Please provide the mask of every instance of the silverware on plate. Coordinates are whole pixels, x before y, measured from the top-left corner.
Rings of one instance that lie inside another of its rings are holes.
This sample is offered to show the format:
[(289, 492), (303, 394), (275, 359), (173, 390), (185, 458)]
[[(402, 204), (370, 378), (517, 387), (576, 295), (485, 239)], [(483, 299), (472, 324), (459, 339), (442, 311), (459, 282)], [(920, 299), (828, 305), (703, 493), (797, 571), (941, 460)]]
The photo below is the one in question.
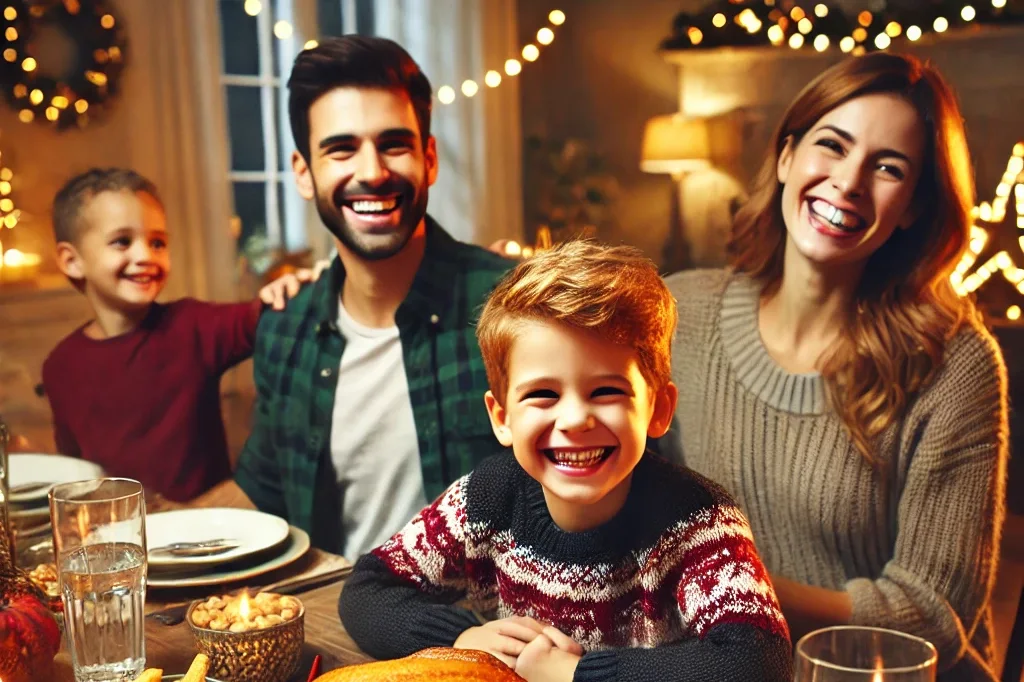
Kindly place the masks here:
[(170, 554), (183, 557), (192, 556), (204, 556), (218, 554), (235, 549), (241, 545), (235, 539), (215, 539), (213, 540), (186, 542), (177, 542), (149, 549), (148, 554)]

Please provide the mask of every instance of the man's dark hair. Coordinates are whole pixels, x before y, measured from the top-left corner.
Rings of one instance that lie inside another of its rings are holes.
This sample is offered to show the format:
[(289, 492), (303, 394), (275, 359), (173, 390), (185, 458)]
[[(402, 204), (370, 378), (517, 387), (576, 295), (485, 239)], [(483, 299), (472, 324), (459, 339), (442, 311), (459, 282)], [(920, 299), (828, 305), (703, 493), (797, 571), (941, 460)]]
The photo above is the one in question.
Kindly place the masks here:
[(93, 168), (72, 178), (57, 192), (53, 204), (53, 227), (57, 242), (76, 243), (84, 228), (80, 215), (86, 203), (94, 197), (103, 192), (128, 190), (134, 193), (145, 192), (162, 204), (155, 184), (133, 170), (121, 168)]
[(312, 104), (325, 93), (339, 87), (377, 88), (401, 90), (407, 94), (412, 104), (419, 124), (421, 140), (425, 146), (430, 134), (430, 124), (433, 96), (431, 85), (417, 64), (401, 46), (389, 39), (358, 35), (325, 38), (315, 47), (303, 50), (296, 58), (288, 83), (290, 124), (296, 148), (308, 162), (310, 155), (309, 111)]

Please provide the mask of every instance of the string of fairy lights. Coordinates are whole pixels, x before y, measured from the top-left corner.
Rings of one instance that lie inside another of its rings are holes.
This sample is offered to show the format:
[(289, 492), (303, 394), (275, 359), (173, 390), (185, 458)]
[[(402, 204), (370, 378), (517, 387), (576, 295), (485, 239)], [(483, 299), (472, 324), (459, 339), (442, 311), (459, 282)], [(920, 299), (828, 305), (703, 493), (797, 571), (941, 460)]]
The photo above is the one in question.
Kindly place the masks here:
[[(539, 59), (542, 47), (550, 45), (555, 37), (555, 28), (563, 25), (566, 19), (565, 13), (557, 8), (548, 13), (548, 25), (537, 30), (535, 42), (527, 43), (520, 51), (521, 62), (519, 58), (509, 58), (504, 62), (502, 71), (495, 69), (488, 70), (481, 79), (484, 86), (494, 88), (500, 86), (504, 78), (518, 76), (522, 71), (524, 66), (523, 62), (534, 62)], [(475, 79), (465, 79), (457, 88), (446, 83), (437, 89), (436, 96), (439, 102), (445, 105), (452, 104), (460, 94), (468, 99), (476, 96), (481, 90), (481, 84)], [(290, 22), (283, 20), (279, 20), (274, 23), (273, 32), (278, 39), (285, 40), (292, 37), (294, 30)], [(243, 9), (248, 15), (256, 17), (263, 9), (263, 0), (244, 0)], [(312, 39), (305, 42), (304, 49), (312, 49), (318, 45), (318, 41)]]
[(696, 15), (678, 14), (673, 23), (673, 34), (660, 44), (664, 50), (686, 50), (767, 45), (795, 49), (813, 49), (821, 53), (836, 45), (842, 52), (859, 55), (876, 50), (886, 50), (898, 40), (915, 42), (928, 34), (941, 35), (954, 28), (965, 28), (978, 24), (1009, 24), (1024, 21), (1024, 17), (1007, 9), (1007, 0), (946, 0), (916, 3), (891, 11), (861, 11), (852, 17), (826, 2), (802, 2), (798, 0), (720, 0)]
[[(554, 28), (564, 24), (566, 17), (563, 11), (555, 9), (549, 12), (548, 17), (549, 25), (540, 28), (536, 34), (536, 43), (528, 43), (521, 49), (520, 54), (524, 62), (534, 62), (539, 59), (541, 52), (541, 46), (548, 46), (553, 42), (555, 35)], [(439, 103), (447, 105), (455, 102), (458, 92), (467, 98), (471, 98), (478, 94), (481, 88), (478, 82), (473, 79), (466, 79), (461, 84), (458, 91), (451, 85), (441, 85), (436, 92)], [(522, 73), (523, 63), (517, 58), (510, 58), (505, 61), (503, 68), (506, 77), (514, 77)], [(492, 88), (499, 87), (503, 80), (502, 73), (495, 69), (487, 71), (482, 79), (485, 86)]]
[[(998, 272), (1024, 296), (1024, 268), (1020, 267), (1008, 249), (999, 250), (973, 272), (967, 273), (977, 262), (982, 252), (989, 243), (991, 236), (990, 229), (997, 229), (1004, 224), (1011, 195), (1013, 195), (1016, 211), (1017, 242), (1024, 256), (1024, 140), (1015, 145), (991, 202), (983, 201), (972, 210), (972, 218), (976, 221), (971, 228), (968, 248), (951, 277), (951, 282), (959, 295), (965, 296), (977, 291)], [(1008, 307), (1004, 315), (1014, 322), (1022, 317), (1021, 307), (1015, 304)], [(978, 225), (977, 221), (990, 224), (991, 228), (987, 229)]]

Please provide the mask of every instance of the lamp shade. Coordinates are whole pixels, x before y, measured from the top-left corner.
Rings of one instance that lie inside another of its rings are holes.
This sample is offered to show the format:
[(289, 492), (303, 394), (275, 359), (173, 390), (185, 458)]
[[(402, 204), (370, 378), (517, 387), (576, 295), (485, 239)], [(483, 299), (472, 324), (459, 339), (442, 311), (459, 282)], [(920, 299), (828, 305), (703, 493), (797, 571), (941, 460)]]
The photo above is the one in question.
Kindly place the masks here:
[(688, 118), (678, 113), (653, 117), (646, 124), (643, 140), (640, 166), (642, 171), (652, 173), (683, 173), (710, 167), (710, 159), (708, 132), (705, 120), (698, 118)]

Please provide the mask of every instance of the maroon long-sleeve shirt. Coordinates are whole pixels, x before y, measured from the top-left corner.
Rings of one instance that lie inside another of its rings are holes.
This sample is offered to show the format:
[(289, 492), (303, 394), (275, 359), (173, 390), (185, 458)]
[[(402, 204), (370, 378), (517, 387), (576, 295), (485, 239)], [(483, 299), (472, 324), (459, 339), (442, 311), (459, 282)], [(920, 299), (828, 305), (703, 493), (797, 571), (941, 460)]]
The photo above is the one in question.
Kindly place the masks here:
[(170, 304), (155, 304), (139, 328), (120, 336), (99, 340), (87, 337), (82, 326), (62, 341), (51, 353), (43, 365), (43, 384), (53, 412), (56, 445), (61, 454), (80, 457), (103, 466), (108, 475), (132, 478), (172, 500), (188, 500), (230, 476), (230, 465), (219, 397), (220, 376), (228, 369), (251, 355), (261, 306), (258, 301), (223, 305), (183, 298)]

